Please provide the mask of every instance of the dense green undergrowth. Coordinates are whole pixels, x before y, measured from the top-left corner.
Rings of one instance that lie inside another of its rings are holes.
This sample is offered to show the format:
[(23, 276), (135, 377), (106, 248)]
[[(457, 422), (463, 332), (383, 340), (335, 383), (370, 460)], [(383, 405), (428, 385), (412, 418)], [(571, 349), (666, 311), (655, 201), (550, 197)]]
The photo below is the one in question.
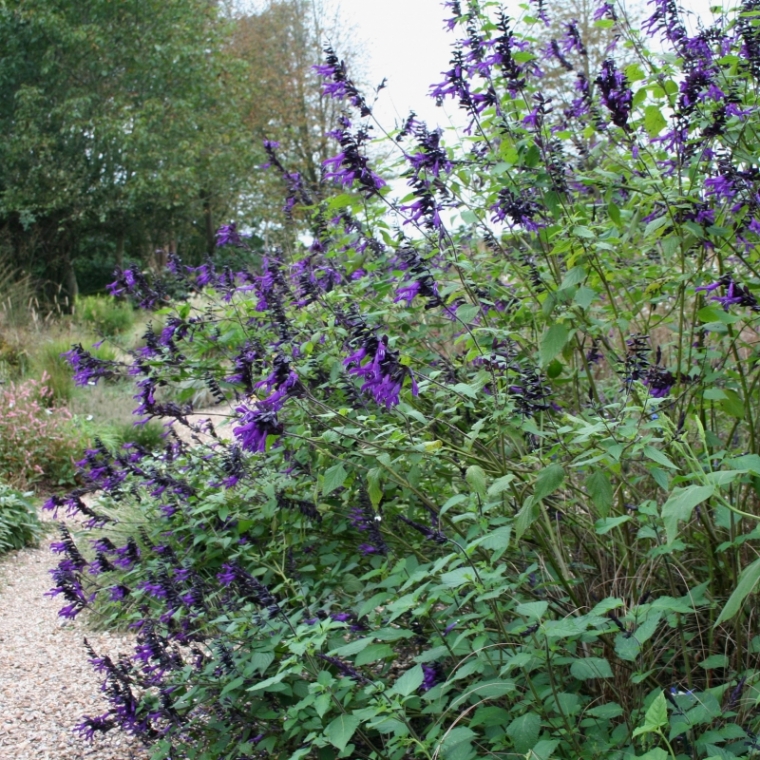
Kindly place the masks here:
[[(331, 50), (322, 69), (326, 94), (344, 99), (347, 111), (326, 176), (337, 193), (319, 205), (268, 143), (271, 169), (281, 173), (289, 199), (314, 221), (308, 242), (269, 255), (254, 272), (172, 263), (162, 281), (133, 268), (119, 273), (111, 290), (162, 312), (163, 329), (150, 333), (131, 366), (143, 418), (170, 417), (191, 435), (168, 438), (162, 452), (96, 446), (86, 455), (87, 486), (47, 506), (85, 512), (89, 530), (54, 545), (63, 557), (55, 578), (66, 618), (92, 606), (104, 620), (134, 629), (139, 642), (131, 656), (117, 662), (91, 654), (104, 679), (109, 710), (81, 721), (82, 734), (121, 729), (142, 737), (158, 758), (425, 758), (526, 757), (532, 760), (738, 758), (757, 754), (760, 629), (750, 595), (760, 577), (760, 478), (758, 328), (760, 189), (757, 80), (760, 75), (760, 7), (752, 0), (708, 30), (686, 31), (674, 3), (657, 0), (645, 29), (663, 39), (667, 52), (654, 52), (611, 4), (599, 5), (594, 23), (619, 45), (591, 74), (581, 31), (572, 22), (547, 50), (530, 36), (551, 9), (538, 4), (519, 32), (493, 2), (449, 3), (450, 27), (460, 40), (436, 97), (456, 102), (466, 117), (467, 129), (446, 135), (411, 118), (390, 134), (388, 175), (405, 178), (410, 194), (397, 201), (366, 153), (371, 109)], [(123, 368), (78, 348), (70, 354), (80, 384), (108, 379)], [(200, 383), (218, 401), (218, 412), (202, 424), (188, 418)], [(551, 100), (546, 71), (554, 65), (573, 81), (573, 98)], [(204, 290), (207, 301), (165, 307), (165, 293)], [(219, 244), (246, 247), (232, 224), (219, 231)], [(80, 501), (85, 491), (103, 491), (94, 509)], [(115, 522), (128, 504), (130, 524)]]

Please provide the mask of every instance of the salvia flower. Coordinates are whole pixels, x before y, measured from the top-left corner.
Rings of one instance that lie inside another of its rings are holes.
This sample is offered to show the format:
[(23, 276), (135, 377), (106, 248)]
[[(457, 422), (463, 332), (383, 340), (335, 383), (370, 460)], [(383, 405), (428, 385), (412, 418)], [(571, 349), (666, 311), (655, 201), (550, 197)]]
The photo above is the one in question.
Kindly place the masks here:
[(74, 378), (75, 384), (80, 386), (95, 385), (100, 378), (112, 379), (119, 376), (118, 363), (114, 361), (99, 359), (84, 349), (81, 344), (76, 344), (67, 352), (61, 354), (74, 370)]
[(634, 334), (626, 342), (626, 356), (624, 362), (624, 369), (626, 386), (630, 386), (633, 381), (639, 380), (643, 380), (645, 376), (650, 363), (648, 358), (651, 350), (648, 337), (644, 335)]
[(536, 202), (527, 197), (518, 196), (515, 192), (508, 188), (502, 188), (498, 194), (498, 201), (491, 207), (492, 219), (495, 223), (507, 221), (511, 227), (516, 227), (530, 232), (534, 232), (544, 225), (541, 206)]
[(371, 115), (371, 110), (355, 84), (348, 76), (347, 69), (345, 62), (339, 59), (331, 47), (325, 48), (325, 63), (314, 67), (315, 71), (323, 78), (323, 94), (336, 99), (342, 100), (348, 98), (352, 105), (359, 109), (361, 117), (365, 117)]
[(676, 381), (675, 376), (668, 370), (662, 367), (652, 364), (643, 380), (644, 384), (649, 388), (649, 394), (654, 398), (664, 398), (668, 396)]
[(427, 539), (437, 544), (443, 544), (447, 542), (447, 538), (435, 525), (430, 528), (414, 521), (402, 515), (398, 515), (399, 519), (423, 535)]
[(419, 688), (420, 692), (424, 693), (431, 690), (432, 688), (445, 680), (445, 676), (441, 664), (437, 662), (422, 664), (423, 676), (423, 681)]
[(372, 554), (388, 555), (388, 548), (379, 526), (382, 518), (373, 508), (365, 491), (361, 490), (359, 498), (359, 505), (351, 510), (349, 514), (349, 519), (354, 528), (367, 534), (369, 540), (359, 546), (359, 550), (365, 555)]
[(321, 653), (317, 653), (317, 658), (333, 666), (343, 675), (361, 684), (367, 684), (371, 683), (369, 679), (361, 673), (353, 666), (336, 657), (325, 655)]
[(397, 255), (403, 267), (412, 277), (411, 282), (407, 282), (404, 286), (398, 289), (394, 302), (406, 301), (408, 307), (417, 295), (426, 300), (426, 309), (434, 308), (442, 304), (442, 300), (438, 294), (438, 286), (426, 262), (415, 248), (410, 245), (403, 245), (397, 250)]
[(340, 153), (324, 161), (323, 165), (327, 170), (324, 176), (325, 180), (337, 182), (345, 187), (351, 187), (356, 183), (360, 192), (368, 196), (376, 195), (381, 188), (385, 186), (385, 181), (371, 170), (368, 159), (364, 152), (363, 146), (369, 139), (369, 133), (367, 128), (360, 128), (354, 134), (350, 129), (351, 123), (345, 116), (340, 119), (340, 128), (329, 135), (339, 140), (341, 149)]
[(611, 59), (607, 59), (602, 65), (600, 74), (596, 80), (596, 84), (600, 87), (602, 102), (610, 112), (614, 124), (625, 129), (630, 114), (633, 96), (624, 74), (618, 70), (615, 64)]
[(720, 304), (726, 312), (730, 306), (736, 305), (748, 308), (755, 312), (760, 312), (760, 304), (755, 296), (746, 285), (741, 285), (735, 282), (730, 275), (724, 275), (722, 278), (708, 285), (696, 288), (696, 292), (702, 292), (713, 293), (719, 290), (723, 290), (725, 295), (717, 296), (719, 295), (712, 296), (711, 300)]
[(219, 228), (216, 233), (216, 247), (224, 247), (230, 245), (241, 248), (246, 246), (241, 235), (237, 231), (235, 222), (225, 225), (224, 225)]
[(406, 377), (411, 378), (413, 396), (418, 394), (417, 383), (411, 370), (400, 362), (400, 353), (389, 347), (389, 339), (386, 334), (380, 338), (372, 335), (358, 350), (344, 360), (344, 364), (348, 367), (348, 373), (365, 380), (360, 391), (370, 393), (378, 405), (383, 405), (388, 409), (400, 403), (400, 392)]

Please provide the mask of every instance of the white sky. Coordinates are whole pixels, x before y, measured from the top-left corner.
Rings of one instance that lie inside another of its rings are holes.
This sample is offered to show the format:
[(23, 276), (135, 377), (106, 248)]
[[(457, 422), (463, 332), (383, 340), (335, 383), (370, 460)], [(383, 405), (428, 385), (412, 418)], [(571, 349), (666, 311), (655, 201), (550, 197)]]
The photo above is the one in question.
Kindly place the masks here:
[[(385, 76), (388, 82), (375, 108), (375, 114), (380, 122), (389, 128), (406, 116), (411, 108), (432, 126), (437, 123), (443, 126), (449, 124), (445, 109), (437, 108), (427, 94), (431, 84), (440, 82), (443, 78), (440, 72), (447, 71), (451, 53), (450, 46), (456, 38), (456, 34), (444, 30), (443, 21), (451, 13), (443, 8), (441, 0), (341, 0), (339, 4), (342, 15), (356, 27), (358, 42), (366, 51), (366, 65), (370, 82), (377, 86)], [(681, 0), (680, 5), (695, 18), (709, 19), (709, 8), (716, 3), (709, 0)], [(513, 8), (512, 15), (521, 15), (516, 0), (504, 4)], [(452, 113), (456, 108), (450, 102), (447, 107)], [(551, 10), (552, 0), (546, 0), (547, 7)]]
[(450, 45), (456, 37), (444, 30), (443, 22), (445, 11), (440, 0), (343, 0), (340, 4), (341, 12), (356, 26), (359, 40), (366, 45), (366, 63), (370, 81), (375, 86), (385, 77), (388, 81), (386, 89), (382, 91), (375, 110), (380, 121), (392, 127), (395, 120), (404, 120), (411, 108), (421, 117), (431, 122), (445, 120), (445, 115), (427, 95), (430, 85), (442, 81), (441, 72), (447, 69), (450, 56)]

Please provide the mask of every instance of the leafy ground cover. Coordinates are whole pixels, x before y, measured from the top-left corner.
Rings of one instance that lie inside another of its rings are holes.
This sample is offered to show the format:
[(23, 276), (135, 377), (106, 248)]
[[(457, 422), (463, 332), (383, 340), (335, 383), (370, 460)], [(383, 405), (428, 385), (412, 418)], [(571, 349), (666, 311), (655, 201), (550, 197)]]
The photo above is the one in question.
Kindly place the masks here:
[[(674, 3), (658, 0), (640, 32), (610, 3), (599, 4), (594, 22), (617, 42), (597, 72), (587, 71), (584, 38), (575, 22), (546, 47), (535, 43), (551, 9), (537, 2), (519, 28), (493, 3), (446, 3), (457, 46), (435, 97), (459, 105), (467, 127), (449, 136), (411, 117), (386, 137), (398, 160), (381, 169), (368, 155), (372, 109), (332, 50), (321, 68), (326, 93), (347, 108), (326, 173), (337, 193), (318, 205), (268, 142), (270, 165), (289, 189), (285, 207), (312, 216), (311, 238), (291, 251), (270, 251), (257, 271), (184, 266), (174, 258), (161, 281), (133, 267), (119, 273), (112, 291), (162, 312), (163, 329), (149, 332), (129, 371), (137, 381), (139, 415), (186, 424), (200, 383), (220, 403), (232, 404), (232, 437), (218, 435), (213, 419), (196, 427), (197, 445), (169, 436), (162, 451), (96, 445), (86, 455), (87, 485), (47, 506), (85, 513), (90, 531), (61, 537), (55, 582), (67, 618), (89, 608), (138, 633), (131, 658), (92, 657), (112, 706), (106, 713), (82, 718), (81, 734), (122, 729), (142, 738), (159, 758), (477, 758), (736, 758), (756, 754), (759, 630), (750, 596), (760, 575), (757, 321), (760, 214), (756, 85), (760, 70), (760, 6), (749, 0), (709, 29), (687, 30)], [(80, 347), (69, 353), (79, 383), (88, 385), (127, 369)], [(571, 103), (552, 101), (542, 75), (547, 66), (561, 66), (576, 84)], [(142, 525), (114, 541), (113, 524), (123, 503), (139, 508)], [(166, 294), (201, 291), (208, 301), (166, 307)], [(219, 230), (218, 244), (246, 247), (234, 224)], [(405, 179), (410, 193), (398, 201), (383, 176)], [(104, 493), (95, 509), (81, 501), (87, 491)]]

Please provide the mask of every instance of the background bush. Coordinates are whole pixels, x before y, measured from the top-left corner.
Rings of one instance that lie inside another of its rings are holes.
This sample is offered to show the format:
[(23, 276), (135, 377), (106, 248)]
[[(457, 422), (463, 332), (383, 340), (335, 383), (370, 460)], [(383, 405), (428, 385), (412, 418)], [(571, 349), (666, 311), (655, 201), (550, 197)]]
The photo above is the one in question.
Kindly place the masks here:
[(134, 310), (129, 302), (123, 301), (117, 302), (114, 298), (100, 295), (80, 297), (76, 304), (75, 311), (76, 319), (93, 332), (102, 336), (114, 336), (127, 332), (133, 327), (135, 320)]
[[(290, 191), (285, 207), (312, 213), (311, 238), (295, 250), (269, 252), (255, 272), (171, 264), (170, 281), (186, 292), (205, 289), (207, 303), (168, 310), (160, 332), (149, 331), (132, 367), (141, 417), (170, 417), (191, 429), (195, 446), (170, 436), (161, 452), (96, 446), (86, 454), (87, 488), (49, 501), (49, 508), (85, 512), (96, 556), (88, 559), (67, 532), (55, 548), (65, 556), (55, 575), (67, 618), (94, 604), (108, 618), (138, 632), (131, 660), (96, 658), (112, 706), (79, 726), (85, 736), (119, 727), (143, 737), (158, 757), (412, 758), (459, 760), (504, 755), (548, 758), (736, 758), (757, 753), (760, 631), (750, 596), (759, 578), (760, 464), (757, 340), (760, 222), (757, 87), (760, 65), (759, 8), (748, 0), (737, 13), (690, 35), (672, 2), (656, 2), (644, 29), (662, 38), (668, 52), (658, 53), (609, 3), (598, 6), (595, 23), (622, 46), (591, 72), (580, 26), (570, 21), (553, 44), (536, 42), (550, 8), (537, 4), (522, 33), (491, 3), (448, 3), (448, 26), (460, 39), (435, 97), (456, 102), (467, 120), (464, 130), (447, 136), (410, 117), (386, 143), (398, 158), (387, 174), (406, 179), (410, 193), (397, 201), (368, 155), (370, 107), (331, 50), (322, 69), (327, 94), (344, 99), (347, 112), (325, 171), (337, 194), (317, 205), (268, 143), (269, 158)], [(168, 289), (131, 269), (118, 275), (113, 291), (154, 306)], [(80, 385), (112, 372), (112, 365), (80, 349), (70, 353)], [(109, 535), (122, 503), (139, 506), (144, 518), (129, 537)], [(554, 101), (544, 69), (559, 67), (575, 82), (571, 102)], [(203, 424), (188, 417), (200, 382), (219, 405)], [(220, 243), (244, 246), (232, 225), (219, 230)], [(83, 490), (104, 492), (95, 509), (82, 504)]]
[(44, 374), (41, 381), (27, 380), (16, 383), (12, 382), (0, 387), (0, 477), (12, 485), (24, 489), (43, 479), (53, 485), (73, 484), (75, 472), (75, 464), (81, 452), (80, 441), (69, 411), (55, 403), (52, 392), (46, 383)]
[(0, 483), (0, 554), (11, 550), (20, 549), (37, 543), (41, 534), (41, 527), (36, 508), (30, 498), (31, 492), (24, 493), (11, 487), (4, 483)]

